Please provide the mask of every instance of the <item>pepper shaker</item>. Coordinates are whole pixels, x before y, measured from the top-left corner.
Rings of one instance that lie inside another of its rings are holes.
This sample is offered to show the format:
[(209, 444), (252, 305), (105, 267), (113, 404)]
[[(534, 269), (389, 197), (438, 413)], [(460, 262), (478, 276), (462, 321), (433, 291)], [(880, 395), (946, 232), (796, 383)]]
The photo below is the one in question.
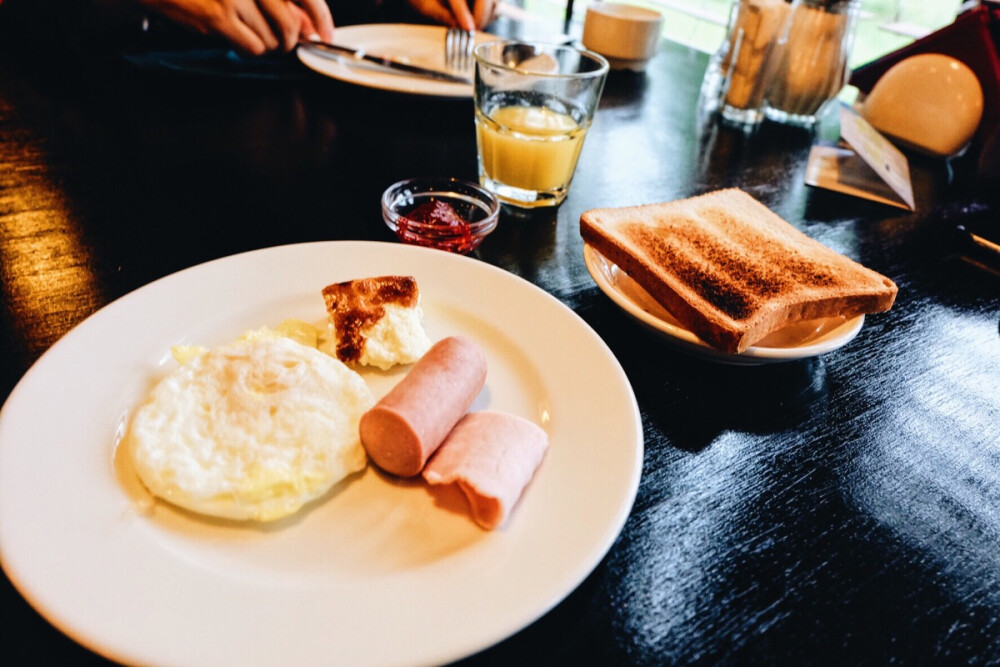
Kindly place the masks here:
[(845, 84), (849, 57), (861, 0), (793, 0), (784, 24), (773, 47), (764, 104), (764, 113), (768, 119), (784, 123), (809, 126), (814, 124), (823, 105), (837, 96)]
[(790, 6), (786, 0), (734, 0), (731, 7), (726, 37), (710, 61), (702, 90), (705, 105), (711, 110), (720, 109), (723, 117), (732, 122), (750, 125), (758, 123), (764, 118), (764, 95), (767, 89), (767, 71), (772, 49), (783, 27)]

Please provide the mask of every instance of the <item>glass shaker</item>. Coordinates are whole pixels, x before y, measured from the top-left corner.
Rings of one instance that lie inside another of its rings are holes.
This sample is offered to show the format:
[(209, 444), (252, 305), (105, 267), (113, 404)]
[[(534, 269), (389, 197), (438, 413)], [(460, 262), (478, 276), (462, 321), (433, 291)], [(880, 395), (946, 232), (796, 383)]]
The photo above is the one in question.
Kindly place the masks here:
[(764, 111), (767, 118), (778, 122), (808, 126), (814, 124), (821, 107), (839, 94), (846, 80), (848, 61), (861, 0), (792, 0), (787, 18), (774, 45), (769, 66), (767, 89), (765, 95)]
[(724, 118), (740, 124), (756, 124), (764, 118), (763, 100), (767, 87), (767, 69), (772, 50), (784, 25), (790, 6), (786, 0), (734, 0), (731, 8), (726, 36), (717, 52), (711, 57), (702, 88), (700, 103), (707, 112), (720, 109)]

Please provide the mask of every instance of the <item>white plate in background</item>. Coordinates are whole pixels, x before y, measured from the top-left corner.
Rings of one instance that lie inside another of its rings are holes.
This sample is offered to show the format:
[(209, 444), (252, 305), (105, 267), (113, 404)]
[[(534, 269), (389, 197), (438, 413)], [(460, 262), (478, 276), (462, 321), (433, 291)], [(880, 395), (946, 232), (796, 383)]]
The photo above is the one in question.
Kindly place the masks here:
[(718, 362), (742, 365), (754, 365), (803, 359), (819, 355), (839, 348), (851, 341), (861, 329), (865, 319), (863, 314), (853, 318), (840, 317), (824, 318), (797, 323), (776, 331), (740, 354), (732, 354), (713, 348), (685, 327), (644, 289), (616, 265), (589, 244), (584, 245), (584, 260), (589, 272), (601, 290), (626, 312), (672, 345), (686, 352)]
[[(335, 42), (340, 45), (363, 50), (370, 54), (402, 60), (407, 63), (445, 72), (444, 48), (446, 28), (442, 26), (399, 24), (362, 24), (335, 28)], [(473, 85), (435, 80), (386, 71), (361, 64), (354, 64), (349, 57), (336, 60), (321, 56), (306, 49), (297, 49), (296, 53), (300, 61), (315, 72), (343, 81), (371, 88), (410, 94), (441, 97), (472, 98)], [(487, 33), (477, 32), (475, 38), (477, 43), (498, 39)]]

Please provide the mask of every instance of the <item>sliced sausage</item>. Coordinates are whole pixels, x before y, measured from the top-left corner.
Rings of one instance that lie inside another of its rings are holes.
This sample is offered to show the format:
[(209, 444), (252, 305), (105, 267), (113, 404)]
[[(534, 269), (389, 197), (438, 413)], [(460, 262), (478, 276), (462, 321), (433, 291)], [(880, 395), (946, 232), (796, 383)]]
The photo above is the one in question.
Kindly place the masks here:
[(535, 423), (517, 416), (499, 412), (483, 411), (466, 414), (457, 424), (424, 469), (423, 477), (430, 484), (457, 483), (469, 501), (473, 518), (483, 528), (491, 530), (503, 523), (529, 483), (542, 460), (548, 447), (547, 433)]
[(460, 336), (443, 339), (431, 347), (403, 379), (370, 410), (361, 417), (360, 434), (363, 445), (374, 463), (387, 472), (401, 476), (411, 476), (419, 474), (427, 461), (472, 403), (485, 384), (487, 368), (485, 354), (471, 339)]

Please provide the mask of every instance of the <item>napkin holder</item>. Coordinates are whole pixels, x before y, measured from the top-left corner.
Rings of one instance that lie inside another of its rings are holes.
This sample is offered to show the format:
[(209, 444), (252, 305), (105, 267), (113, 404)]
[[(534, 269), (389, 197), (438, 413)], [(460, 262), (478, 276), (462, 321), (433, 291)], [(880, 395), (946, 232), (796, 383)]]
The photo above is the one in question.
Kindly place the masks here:
[(876, 83), (889, 68), (908, 57), (925, 53), (939, 53), (952, 56), (966, 64), (977, 75), (983, 91), (983, 117), (973, 141), (973, 145), (980, 145), (1000, 123), (1000, 56), (997, 49), (1000, 44), (1000, 6), (986, 3), (959, 16), (953, 23), (914, 42), (865, 65), (860, 66), (853, 71), (848, 82), (867, 95)]

